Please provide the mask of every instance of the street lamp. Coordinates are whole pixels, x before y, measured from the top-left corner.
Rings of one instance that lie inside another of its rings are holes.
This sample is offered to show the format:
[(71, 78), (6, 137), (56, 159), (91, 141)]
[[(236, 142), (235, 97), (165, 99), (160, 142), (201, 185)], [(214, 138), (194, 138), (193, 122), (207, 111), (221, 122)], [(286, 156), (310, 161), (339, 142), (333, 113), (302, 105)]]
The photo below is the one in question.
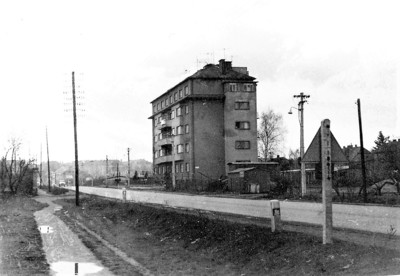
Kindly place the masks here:
[(173, 190), (175, 190), (176, 184), (175, 166), (175, 144), (173, 138), (174, 140), (174, 135), (171, 135), (172, 153), (172, 182)]

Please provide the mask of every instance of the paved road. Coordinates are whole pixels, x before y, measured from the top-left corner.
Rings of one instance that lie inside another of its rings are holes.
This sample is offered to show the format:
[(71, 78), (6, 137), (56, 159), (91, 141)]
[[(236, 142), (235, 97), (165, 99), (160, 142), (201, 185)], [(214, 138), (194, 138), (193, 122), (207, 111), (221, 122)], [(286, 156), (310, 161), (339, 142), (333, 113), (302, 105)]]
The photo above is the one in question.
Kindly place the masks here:
[(61, 206), (57, 205), (52, 202), (56, 197), (47, 195), (46, 193), (39, 189), (39, 196), (34, 198), (38, 201), (50, 205), (34, 214), (40, 230), (47, 261), (50, 265), (50, 275), (113, 275), (107, 268), (103, 267), (101, 263), (85, 245), (81, 241), (76, 234), (71, 231), (58, 217), (53, 214), (55, 210), (60, 210)]
[[(170, 193), (157, 191), (145, 191), (127, 190), (126, 199), (130, 201), (168, 205), (166, 206), (204, 210), (265, 218), (271, 217), (270, 201), (266, 200), (256, 200), (216, 197)], [(369, 205), (365, 206), (359, 205), (333, 204), (333, 224), (335, 228), (342, 228), (374, 232), (379, 233), (389, 233), (391, 228), (397, 230), (394, 234), (400, 236), (400, 208), (394, 207), (384, 207)], [(307, 223), (321, 225), (322, 221), (322, 204), (316, 203), (300, 202), (280, 201), (282, 220), (286, 221)], [(80, 192), (112, 198), (123, 199), (123, 194), (121, 189), (117, 189), (89, 187), (81, 186)], [(74, 187), (67, 188), (74, 190)]]

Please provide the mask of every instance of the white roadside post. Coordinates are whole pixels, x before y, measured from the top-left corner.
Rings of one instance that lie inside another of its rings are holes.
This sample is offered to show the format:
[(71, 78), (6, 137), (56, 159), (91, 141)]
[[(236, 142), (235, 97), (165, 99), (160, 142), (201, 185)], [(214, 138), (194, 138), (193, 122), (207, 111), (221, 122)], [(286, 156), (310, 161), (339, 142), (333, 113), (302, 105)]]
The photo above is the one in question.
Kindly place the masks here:
[(331, 167), (332, 169), (331, 160), (331, 141), (330, 120), (326, 119), (321, 122), (321, 146), (322, 188), (323, 214), (323, 244), (328, 244), (332, 243), (332, 228), (333, 224), (332, 217), (332, 174)]
[(127, 193), (126, 188), (123, 188), (122, 191), (123, 198), (123, 202), (126, 202), (126, 195)]
[(273, 232), (282, 230), (281, 229), (281, 217), (280, 208), (280, 204), (279, 200), (272, 200), (270, 201), (271, 211), (271, 231)]

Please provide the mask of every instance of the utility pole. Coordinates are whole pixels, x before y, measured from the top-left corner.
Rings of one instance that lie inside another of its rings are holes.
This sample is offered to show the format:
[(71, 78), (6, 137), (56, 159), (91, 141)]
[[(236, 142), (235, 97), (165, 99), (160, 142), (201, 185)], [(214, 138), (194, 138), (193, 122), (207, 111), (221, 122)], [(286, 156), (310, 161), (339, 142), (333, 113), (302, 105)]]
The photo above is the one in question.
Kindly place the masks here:
[(48, 134), (47, 127), (46, 128), (46, 136), (47, 152), (47, 157), (48, 173), (48, 189), (50, 193), (51, 190), (51, 182), (50, 171), (49, 154), (48, 138)]
[(76, 198), (76, 206), (79, 206), (79, 170), (78, 155), (78, 151), (77, 132), (77, 127), (76, 108), (75, 88), (75, 79), (74, 72), (72, 72), (72, 87), (73, 107), (73, 113), (74, 133), (75, 155), (75, 178)]
[[(301, 160), (303, 160), (304, 154), (304, 103), (308, 102), (306, 101), (308, 100), (304, 100), (310, 97), (309, 95), (305, 95), (302, 91), (299, 95), (295, 95), (292, 97), (296, 98), (300, 98), (300, 100), (298, 104), (298, 110), (300, 113), (300, 156)], [(305, 163), (301, 161), (301, 193), (303, 197), (306, 193), (306, 178)]]
[(108, 186), (108, 157), (106, 154), (106, 186)]
[(130, 149), (128, 146), (127, 150), (128, 158), (128, 188), (130, 185)]
[(361, 106), (360, 99), (357, 99), (358, 112), (359, 128), (360, 137), (360, 141), (361, 151), (360, 149), (361, 157), (362, 177), (363, 185), (363, 189), (364, 203), (367, 203), (367, 194), (366, 175), (365, 160), (364, 155), (363, 136), (362, 127), (361, 108)]
[(42, 186), (42, 143), (40, 146), (40, 168), (39, 166), (40, 170), (39, 176), (40, 178), (40, 189)]

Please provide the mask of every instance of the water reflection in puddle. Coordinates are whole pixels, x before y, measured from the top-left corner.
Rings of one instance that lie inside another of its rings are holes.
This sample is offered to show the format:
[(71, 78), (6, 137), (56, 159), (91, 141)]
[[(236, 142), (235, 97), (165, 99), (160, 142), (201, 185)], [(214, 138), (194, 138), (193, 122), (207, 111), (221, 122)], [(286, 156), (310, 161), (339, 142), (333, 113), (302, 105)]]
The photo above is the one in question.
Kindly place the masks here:
[(39, 226), (39, 231), (44, 234), (52, 233), (54, 232), (53, 227), (49, 226), (45, 226), (47, 225), (43, 226)]
[(59, 262), (51, 263), (50, 268), (51, 266), (51, 270), (56, 274), (53, 274), (59, 276), (66, 275), (87, 275), (94, 274), (99, 272), (104, 268), (99, 266), (94, 263), (80, 263), (61, 261)]

